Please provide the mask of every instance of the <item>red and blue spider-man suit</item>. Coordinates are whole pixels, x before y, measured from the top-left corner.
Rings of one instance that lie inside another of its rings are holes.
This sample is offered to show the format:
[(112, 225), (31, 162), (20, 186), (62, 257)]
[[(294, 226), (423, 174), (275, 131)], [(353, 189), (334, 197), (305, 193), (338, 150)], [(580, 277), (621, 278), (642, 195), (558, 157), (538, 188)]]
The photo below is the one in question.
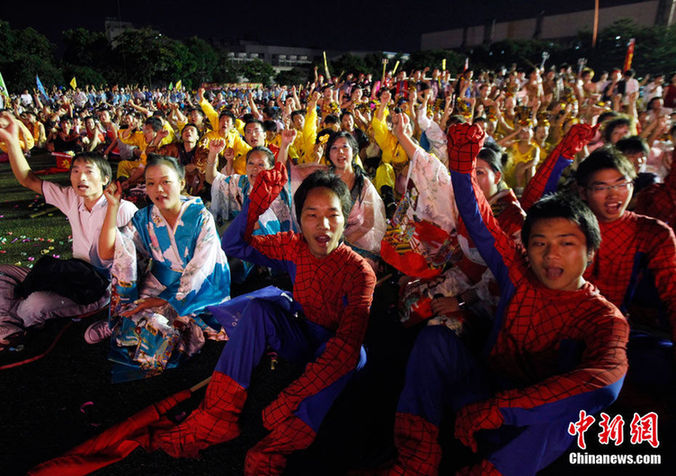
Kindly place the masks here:
[(635, 212), (656, 218), (665, 222), (674, 230), (676, 229), (676, 167), (675, 163), (676, 155), (676, 148), (672, 153), (672, 158), (670, 170), (662, 184), (653, 184), (639, 192), (636, 203)]
[(366, 360), (361, 347), (365, 335), (375, 283), (375, 275), (366, 261), (344, 244), (324, 258), (314, 258), (301, 234), (291, 232), (254, 237), (250, 234), (260, 214), (266, 210), (286, 182), (286, 171), (281, 163), (273, 169), (260, 173), (246, 205), (224, 235), (222, 245), (227, 254), (265, 266), (285, 267), (293, 281), (293, 301), (280, 305), (269, 300), (253, 299), (248, 303), (219, 360), (202, 404), (178, 427), (155, 436), (154, 444), (173, 456), (195, 456), (198, 451), (210, 445), (230, 440), (240, 435), (237, 420), (245, 401), (252, 371), (269, 346), (288, 359), (307, 363), (303, 374), (283, 390), (263, 412), (263, 423), (270, 433), (247, 453), (244, 472), (248, 475), (280, 474), (285, 467), (287, 454), (308, 447), (314, 439), (320, 424), (330, 407), (353, 373)]
[(390, 474), (436, 474), (441, 455), (438, 433), (444, 410), (455, 412), (455, 436), (485, 459), (467, 472), (475, 474), (533, 474), (553, 461), (568, 448), (573, 439), (567, 432), (569, 422), (576, 421), (581, 408), (592, 414), (606, 407), (617, 397), (627, 369), (626, 346), (629, 329), (625, 317), (589, 283), (575, 291), (558, 291), (545, 288), (529, 269), (523, 251), (501, 230), (476, 182), (474, 171), (476, 156), (483, 142), (484, 133), (479, 127), (462, 124), (449, 130), (449, 154), (453, 186), (459, 211), (473, 240), (500, 285), (501, 297), (492, 330), (481, 355), (473, 355), (456, 335), (444, 326), (427, 326), (419, 335), (408, 363), (405, 386), (399, 401), (395, 423), (395, 442), (400, 456)]
[[(676, 249), (676, 238), (672, 229), (657, 219), (627, 211), (617, 220), (610, 222), (600, 222), (602, 240), (600, 248), (583, 277), (596, 285), (605, 297), (627, 315), (632, 326), (629, 349), (630, 369), (630, 381), (660, 387), (669, 384), (669, 375), (673, 375), (673, 344), (676, 340)], [(544, 194), (554, 191), (563, 170), (572, 164), (574, 155), (563, 153), (558, 146), (550, 155), (529, 183), (521, 200), (524, 211)], [(583, 136), (588, 137), (593, 132), (589, 126), (575, 125), (575, 129)], [(669, 200), (674, 197), (669, 185), (664, 185), (662, 199)], [(670, 328), (671, 341), (661, 335)], [(666, 203), (662, 209), (675, 205)], [(669, 180), (674, 183), (673, 175)]]

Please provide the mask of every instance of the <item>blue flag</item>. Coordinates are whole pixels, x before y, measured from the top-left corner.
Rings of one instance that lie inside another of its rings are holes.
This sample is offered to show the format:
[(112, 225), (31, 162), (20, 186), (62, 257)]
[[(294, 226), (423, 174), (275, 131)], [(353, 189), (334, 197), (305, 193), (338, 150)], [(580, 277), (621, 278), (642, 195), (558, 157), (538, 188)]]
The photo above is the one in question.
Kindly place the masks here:
[(40, 80), (38, 75), (36, 75), (36, 80), (38, 92), (39, 91), (45, 99), (48, 99), (49, 98), (45, 90), (43, 85)]

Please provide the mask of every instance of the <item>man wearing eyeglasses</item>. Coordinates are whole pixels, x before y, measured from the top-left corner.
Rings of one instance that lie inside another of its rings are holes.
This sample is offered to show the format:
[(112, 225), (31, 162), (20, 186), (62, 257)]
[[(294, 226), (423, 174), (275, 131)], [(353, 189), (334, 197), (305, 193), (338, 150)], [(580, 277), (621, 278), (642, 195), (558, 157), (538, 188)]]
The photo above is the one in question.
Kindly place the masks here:
[(602, 238), (600, 249), (583, 277), (596, 285), (604, 296), (628, 316), (632, 328), (628, 349), (630, 369), (626, 380), (654, 394), (661, 394), (674, 378), (674, 343), (676, 336), (676, 240), (673, 230), (662, 221), (626, 210), (632, 197), (636, 172), (631, 162), (614, 146), (606, 146), (595, 151), (580, 163), (575, 175), (581, 197), (585, 200), (599, 221)]
[[(631, 382), (634, 390), (641, 389), (652, 395), (665, 395), (674, 380), (674, 344), (676, 336), (676, 238), (673, 231), (665, 222), (626, 210), (632, 197), (636, 172), (633, 164), (614, 146), (608, 145), (595, 150), (581, 162), (575, 174), (579, 192), (599, 221), (602, 240), (599, 250), (582, 277), (598, 287), (603, 296), (617, 306), (629, 319), (631, 331), (628, 349), (629, 367), (626, 382)], [(552, 152), (529, 183), (521, 202), (525, 211), (541, 194), (557, 184), (560, 174), (574, 160)]]

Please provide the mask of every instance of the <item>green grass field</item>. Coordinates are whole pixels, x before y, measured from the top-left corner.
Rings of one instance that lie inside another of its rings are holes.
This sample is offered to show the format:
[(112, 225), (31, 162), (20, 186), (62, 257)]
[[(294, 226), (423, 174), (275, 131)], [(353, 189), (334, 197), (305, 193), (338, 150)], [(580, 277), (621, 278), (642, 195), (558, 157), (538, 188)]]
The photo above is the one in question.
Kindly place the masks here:
[[(47, 254), (68, 258), (72, 257), (71, 229), (67, 219), (59, 210), (52, 210), (52, 206), (46, 205), (43, 197), (19, 185), (12, 172), (9, 163), (0, 163), (0, 264), (15, 264), (29, 267), (42, 256)], [(54, 159), (48, 153), (39, 153), (28, 159), (33, 171), (46, 169), (55, 165)], [(43, 179), (65, 185), (69, 184), (68, 176), (64, 173), (50, 175), (41, 175)]]

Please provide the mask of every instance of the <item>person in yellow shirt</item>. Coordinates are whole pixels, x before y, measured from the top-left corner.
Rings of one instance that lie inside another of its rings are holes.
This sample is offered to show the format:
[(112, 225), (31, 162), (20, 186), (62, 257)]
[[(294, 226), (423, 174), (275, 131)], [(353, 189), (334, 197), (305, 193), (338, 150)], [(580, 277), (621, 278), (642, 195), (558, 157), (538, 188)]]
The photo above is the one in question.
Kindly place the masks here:
[[(540, 158), (546, 158), (553, 149), (555, 145), (549, 140), (550, 124), (548, 120), (544, 119), (545, 120), (540, 120), (534, 130), (534, 140), (536, 144), (540, 150)], [(539, 165), (544, 162), (542, 160)]]
[(158, 147), (171, 143), (173, 140), (173, 135), (164, 127), (161, 119), (157, 117), (153, 116), (146, 119), (142, 131), (135, 131), (127, 135), (120, 134), (119, 138), (123, 143), (138, 147), (134, 151), (135, 160), (123, 160), (118, 165), (117, 175), (118, 179), (125, 179), (129, 185), (142, 177), (145, 169), (146, 157), (146, 148), (150, 145)]
[[(197, 157), (196, 162), (200, 164), (206, 164), (209, 151), (209, 145), (212, 140), (225, 139), (225, 146), (224, 151), (230, 149), (234, 150), (235, 159), (232, 164), (225, 164), (229, 167), (233, 167), (233, 170), (228, 170), (226, 174), (238, 173), (242, 175), (246, 174), (246, 164), (244, 159), (251, 147), (242, 137), (238, 131), (233, 127), (236, 119), (233, 113), (227, 110), (222, 112), (218, 117), (217, 127), (212, 131), (206, 134), (200, 142), (198, 149), (196, 153)], [(222, 152), (218, 158), (223, 157)]]
[(382, 152), (381, 163), (376, 171), (376, 188), (381, 193), (384, 186), (389, 187), (393, 190), (395, 190), (396, 181), (399, 176), (405, 173), (409, 160), (408, 156), (396, 137), (389, 129), (386, 122), (386, 117), (389, 113), (388, 108), (388, 104), (391, 99), (391, 94), (388, 90), (384, 90), (381, 94), (380, 99), (380, 104), (373, 117), (372, 124), (374, 139)]
[[(312, 163), (315, 161), (314, 155), (317, 138), (317, 103), (320, 97), (319, 92), (313, 92), (308, 100), (304, 118), (299, 110), (292, 117), (295, 129), (299, 131), (292, 145), (293, 151), (290, 156), (297, 164)], [(294, 152), (296, 156), (293, 156)]]
[(292, 111), (289, 117), (290, 117), (290, 122), (287, 127), (293, 128), (297, 131), (296, 138), (289, 148), (288, 155), (291, 160), (298, 165), (300, 156), (304, 155), (303, 150), (303, 138), (302, 134), (305, 122), (306, 111), (301, 109)]
[(281, 138), (279, 134), (277, 123), (273, 120), (265, 120), (264, 125), (266, 138), (265, 139), (265, 146), (269, 148), (271, 146), (277, 149), (279, 149), (281, 142)]
[[(204, 97), (205, 88), (198, 88), (198, 102), (211, 127), (214, 131), (218, 130), (222, 115), (226, 111), (223, 111), (219, 114), (209, 102)], [(242, 134), (243, 132), (244, 122), (238, 119), (231, 113), (233, 121), (232, 126)]]
[(45, 128), (42, 122), (37, 120), (36, 114), (31, 111), (26, 111), (22, 114), (21, 121), (31, 133), (34, 140), (34, 147), (45, 148), (47, 138)]
[(175, 124), (177, 130), (182, 131), (187, 124), (193, 124), (197, 129), (199, 134), (202, 135), (211, 129), (211, 123), (207, 120), (204, 112), (200, 108), (191, 107), (187, 109), (187, 115), (184, 115), (180, 109), (178, 103), (170, 103), (171, 112), (169, 117), (173, 124)]
[[(23, 152), (25, 153), (30, 151), (35, 145), (35, 141), (32, 132), (20, 121), (16, 121), (19, 129), (19, 143)], [(2, 142), (0, 142), (0, 152), (8, 151), (6, 145)]]
[(518, 132), (518, 139), (510, 145), (508, 149), (509, 159), (504, 168), (503, 174), (505, 181), (510, 187), (515, 189), (515, 193), (519, 196), (523, 189), (534, 174), (540, 158), (540, 149), (533, 137), (533, 131), (530, 125), (524, 125)]

